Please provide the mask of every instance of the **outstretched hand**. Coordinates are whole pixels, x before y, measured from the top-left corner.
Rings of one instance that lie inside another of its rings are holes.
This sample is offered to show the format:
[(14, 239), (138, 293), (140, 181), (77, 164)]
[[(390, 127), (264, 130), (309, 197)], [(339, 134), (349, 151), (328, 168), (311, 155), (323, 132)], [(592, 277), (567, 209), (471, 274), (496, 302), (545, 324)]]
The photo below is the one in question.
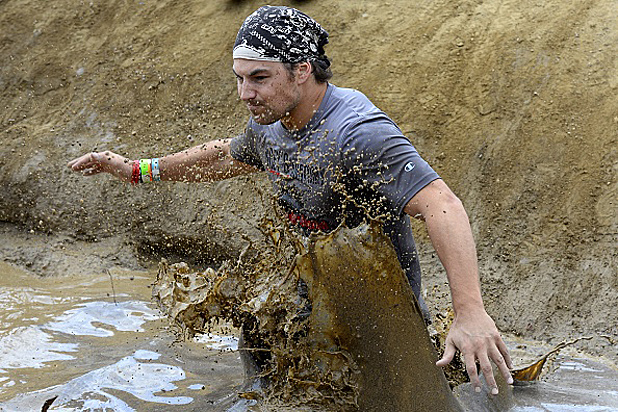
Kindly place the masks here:
[(76, 172), (81, 172), (85, 176), (90, 176), (102, 173), (109, 173), (122, 180), (128, 182), (131, 180), (132, 166), (129, 160), (110, 151), (104, 152), (94, 152), (86, 154), (69, 162), (67, 166)]
[(508, 384), (512, 384), (513, 380), (509, 370), (512, 366), (511, 359), (507, 348), (490, 316), (484, 310), (476, 313), (459, 314), (455, 319), (447, 336), (444, 356), (435, 364), (441, 367), (445, 366), (452, 361), (457, 349), (463, 354), (467, 372), (471, 382), (477, 392), (481, 392), (481, 384), (476, 365), (478, 363), (487, 383), (491, 389), (491, 394), (498, 395), (498, 389), (491, 365), (490, 360), (496, 365)]

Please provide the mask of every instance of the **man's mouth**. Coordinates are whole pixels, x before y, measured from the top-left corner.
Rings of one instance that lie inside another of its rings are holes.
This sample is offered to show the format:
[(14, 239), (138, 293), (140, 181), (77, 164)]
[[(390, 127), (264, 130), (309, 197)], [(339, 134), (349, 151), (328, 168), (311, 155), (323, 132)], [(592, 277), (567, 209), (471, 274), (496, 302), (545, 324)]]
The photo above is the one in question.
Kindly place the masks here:
[(261, 103), (257, 102), (248, 102), (247, 105), (248, 109), (252, 111), (259, 109), (261, 107), (262, 107)]
[(265, 116), (267, 112), (266, 107), (261, 104), (257, 103), (259, 104), (247, 104), (247, 107), (250, 112), (256, 119)]

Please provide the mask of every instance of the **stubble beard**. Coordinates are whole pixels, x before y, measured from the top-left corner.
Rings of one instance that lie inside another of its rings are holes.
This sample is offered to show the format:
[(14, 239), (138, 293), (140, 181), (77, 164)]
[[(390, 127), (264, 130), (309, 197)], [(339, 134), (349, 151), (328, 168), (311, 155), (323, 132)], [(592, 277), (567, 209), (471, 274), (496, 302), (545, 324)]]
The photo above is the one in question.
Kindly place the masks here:
[(279, 120), (284, 116), (282, 114), (276, 113), (269, 107), (262, 106), (257, 110), (261, 110), (256, 113), (250, 109), (249, 110), (255, 122), (261, 125), (266, 125), (274, 123)]
[(269, 106), (265, 105), (261, 102), (257, 102), (258, 110), (261, 109), (259, 113), (255, 113), (250, 108), (249, 110), (255, 122), (261, 125), (267, 125), (272, 124), (280, 120), (285, 120), (290, 114), (298, 105), (300, 101), (300, 95), (297, 95), (291, 103), (284, 109), (278, 111)]

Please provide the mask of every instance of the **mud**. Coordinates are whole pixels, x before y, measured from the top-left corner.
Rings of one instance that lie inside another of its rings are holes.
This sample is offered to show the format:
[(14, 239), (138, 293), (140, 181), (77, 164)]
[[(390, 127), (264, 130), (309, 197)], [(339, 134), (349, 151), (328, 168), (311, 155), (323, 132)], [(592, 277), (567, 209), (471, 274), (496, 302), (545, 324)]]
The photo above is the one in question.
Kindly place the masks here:
[[(116, 295), (114, 301), (108, 273), (72, 274), (60, 277), (41, 277), (27, 273), (10, 264), (0, 263), (0, 325), (0, 410), (13, 412), (38, 410), (53, 398), (50, 410), (106, 408), (115, 410), (190, 411), (200, 410), (227, 412), (237, 399), (242, 373), (236, 339), (230, 335), (238, 333), (226, 324), (216, 325), (212, 334), (198, 336), (194, 339), (177, 339), (175, 330), (150, 301), (150, 285), (157, 272), (114, 269), (109, 272), (114, 280)], [(575, 410), (583, 412), (618, 411), (618, 370), (606, 362), (566, 348), (545, 368), (540, 380), (529, 386), (501, 387), (501, 395), (497, 398), (486, 393), (476, 394), (468, 384), (456, 387), (456, 396), (468, 411), (488, 411), (534, 412)], [(553, 349), (548, 344), (506, 337), (516, 366), (529, 364)], [(261, 409), (255, 405), (247, 409), (272, 412), (297, 411), (316, 412), (324, 409), (294, 406)]]
[(354, 229), (339, 228), (334, 234), (313, 238), (297, 264), (299, 275), (307, 282), (313, 310), (310, 320), (310, 330), (308, 338), (314, 342), (314, 351), (320, 354), (345, 351), (358, 368), (359, 410), (366, 411), (396, 410), (422, 411), (431, 409), (437, 411), (456, 411), (461, 409), (453, 396), (441, 370), (434, 365), (437, 355), (429, 338), (423, 316), (387, 237), (381, 232), (379, 224), (375, 221)]
[[(162, 265), (153, 293), (170, 317), (194, 333), (205, 333), (211, 324), (219, 320), (231, 321), (239, 327), (244, 324), (250, 351), (259, 351), (265, 362), (260, 377), (266, 379), (264, 393), (242, 396), (253, 398), (257, 396), (268, 406), (310, 406), (326, 410), (355, 411), (403, 410), (412, 411), (454, 411), (460, 409), (441, 370), (434, 365), (438, 357), (428, 334), (423, 316), (390, 243), (377, 221), (351, 229), (342, 226), (327, 235), (314, 234), (308, 240), (286, 227), (284, 221), (264, 223), (266, 242), (263, 249), (274, 253), (260, 253), (260, 259), (222, 267), (218, 271), (190, 272), (186, 264)], [(306, 294), (298, 290), (301, 280), (307, 286)], [(251, 324), (255, 329), (249, 331), (246, 324)]]

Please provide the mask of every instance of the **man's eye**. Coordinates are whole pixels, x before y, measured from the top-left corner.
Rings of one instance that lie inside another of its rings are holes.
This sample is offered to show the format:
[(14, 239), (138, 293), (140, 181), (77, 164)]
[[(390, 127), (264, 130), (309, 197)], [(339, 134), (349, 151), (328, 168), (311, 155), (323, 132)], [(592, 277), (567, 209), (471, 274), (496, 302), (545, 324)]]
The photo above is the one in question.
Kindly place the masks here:
[(267, 76), (257, 76), (253, 78), (255, 79), (255, 80), (259, 82), (263, 81), (267, 79)]

